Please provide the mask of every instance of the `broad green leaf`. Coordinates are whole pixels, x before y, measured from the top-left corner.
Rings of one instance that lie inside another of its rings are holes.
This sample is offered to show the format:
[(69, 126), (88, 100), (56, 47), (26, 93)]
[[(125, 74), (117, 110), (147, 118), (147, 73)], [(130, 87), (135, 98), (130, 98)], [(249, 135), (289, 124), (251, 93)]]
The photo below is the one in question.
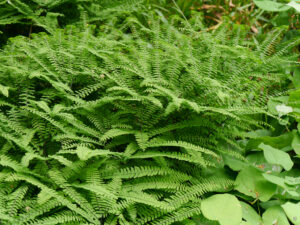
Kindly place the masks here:
[(287, 177), (300, 178), (300, 169), (293, 168), (292, 170), (288, 171), (284, 171), (281, 173), (279, 174), (283, 177)]
[(295, 177), (286, 176), (285, 179), (285, 183), (289, 185), (299, 185), (300, 183), (300, 177), (295, 178)]
[(299, 14), (300, 10), (300, 4), (295, 1), (292, 1), (287, 4), (287, 5), (293, 7)]
[(264, 156), (263, 152), (258, 152), (251, 154), (246, 157), (247, 161), (248, 159), (248, 164), (249, 164), (255, 167), (260, 169), (260, 170), (265, 172), (270, 171), (279, 172), (283, 169), (279, 166), (278, 167), (280, 168), (275, 167), (266, 161), (265, 157)]
[[(245, 221), (241, 221), (243, 222), (239, 225), (254, 225), (250, 223)], [(260, 224), (259, 223), (259, 225), (260, 225)]]
[(288, 202), (283, 205), (282, 206), (287, 216), (292, 223), (296, 225), (300, 225), (300, 203), (295, 204), (295, 203)]
[(296, 131), (292, 132), (294, 133), (294, 137), (292, 143), (292, 147), (297, 155), (300, 155), (300, 136), (298, 132)]
[(293, 162), (290, 157), (288, 153), (281, 151), (263, 143), (259, 145), (259, 149), (260, 148), (264, 151), (264, 155), (266, 159), (269, 163), (277, 165), (281, 165), (285, 170), (290, 170), (293, 166), (294, 163)]
[(282, 178), (278, 176), (270, 174), (264, 173), (263, 176), (265, 178), (269, 181), (282, 187), (286, 187), (285, 184), (285, 179)]
[(291, 8), (291, 7), (284, 4), (268, 0), (254, 0), (254, 3), (260, 8), (266, 11), (277, 12), (281, 11), (285, 11)]
[(262, 223), (262, 219), (261, 218), (253, 208), (249, 205), (243, 202), (240, 202), (240, 203), (242, 207), (242, 216), (245, 221), (247, 221), (247, 224), (254, 225), (260, 225)]
[(212, 220), (217, 220), (220, 224), (221, 225), (239, 225), (242, 221), (242, 209), (240, 203), (236, 197), (232, 195), (228, 194), (216, 194), (206, 199), (201, 202), (201, 210), (203, 214), (207, 219)]
[(249, 168), (244, 168), (238, 175), (235, 182), (235, 189), (242, 193), (246, 195), (251, 196), (256, 199), (260, 199), (262, 201), (267, 201), (272, 197), (276, 190), (276, 185), (268, 181), (263, 177), (261, 172), (257, 169), (253, 167), (247, 167)]
[(273, 224), (280, 225), (289, 225), (289, 222), (283, 210), (280, 206), (274, 206), (272, 207), (267, 209), (264, 213), (262, 217), (265, 225), (275, 225)]
[(252, 138), (257, 138), (264, 137), (272, 135), (272, 132), (268, 130), (264, 129), (258, 129), (258, 130), (247, 132), (247, 137)]
[(271, 146), (278, 149), (289, 148), (287, 149), (292, 149), (291, 144), (291, 143), (293, 139), (293, 133), (291, 132), (289, 132), (282, 135), (276, 137), (272, 137), (268, 136), (251, 139), (249, 141), (246, 147), (249, 151), (250, 150), (258, 148), (259, 144), (263, 143)]
[(280, 117), (284, 115), (288, 115), (286, 114), (293, 112), (293, 108), (284, 104), (278, 104), (280, 105), (276, 105), (275, 108), (278, 113), (279, 118)]
[(245, 167), (249, 166), (246, 164), (248, 163), (246, 163), (241, 160), (225, 154), (224, 153), (223, 158), (225, 165), (229, 166), (230, 168), (231, 169), (235, 171), (239, 171)]
[(281, 96), (279, 97), (275, 97), (270, 99), (267, 104), (268, 106), (268, 108), (269, 112), (275, 115), (278, 115), (278, 109), (277, 111), (276, 106), (284, 104), (285, 106), (288, 102), (289, 98), (288, 96)]
[(270, 201), (260, 203), (260, 205), (263, 209), (267, 210), (266, 209), (276, 206), (281, 206), (284, 202), (281, 201), (283, 200), (268, 200)]
[(291, 187), (285, 184), (285, 179), (275, 175), (269, 174), (263, 174), (263, 176), (264, 178), (272, 183), (276, 184), (281, 187), (291, 195), (295, 197), (296, 197), (300, 196), (299, 193), (296, 192), (296, 187)]

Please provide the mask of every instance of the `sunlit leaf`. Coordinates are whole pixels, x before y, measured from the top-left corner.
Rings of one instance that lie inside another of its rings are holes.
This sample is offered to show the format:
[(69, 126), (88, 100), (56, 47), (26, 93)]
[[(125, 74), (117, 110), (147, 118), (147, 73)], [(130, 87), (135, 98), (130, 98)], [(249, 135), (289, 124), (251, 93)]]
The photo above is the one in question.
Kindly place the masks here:
[(237, 198), (233, 195), (227, 194), (216, 194), (206, 199), (201, 202), (201, 210), (203, 214), (207, 219), (219, 221), (220, 225), (239, 225), (242, 221), (242, 209), (240, 203)]
[(294, 164), (289, 155), (289, 154), (285, 152), (274, 148), (268, 145), (266, 145), (262, 143), (258, 146), (264, 151), (264, 155), (266, 159), (269, 163), (282, 166), (285, 170), (289, 170), (293, 167), (293, 163)]
[(252, 197), (256, 199), (260, 199), (262, 201), (267, 201), (272, 197), (276, 190), (276, 185), (271, 183), (264, 178), (259, 170), (252, 167), (247, 167), (249, 168), (244, 168), (238, 175), (235, 182), (235, 189), (242, 193)]

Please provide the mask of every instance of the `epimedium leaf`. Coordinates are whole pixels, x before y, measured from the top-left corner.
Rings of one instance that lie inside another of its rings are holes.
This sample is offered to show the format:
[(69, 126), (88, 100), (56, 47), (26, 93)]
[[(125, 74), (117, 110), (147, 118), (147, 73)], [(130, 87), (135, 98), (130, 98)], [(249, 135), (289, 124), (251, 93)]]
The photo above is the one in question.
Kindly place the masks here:
[(246, 133), (247, 137), (252, 138), (257, 138), (264, 137), (272, 135), (272, 132), (270, 130), (264, 129), (257, 129), (259, 130), (251, 131)]
[(206, 199), (201, 202), (201, 210), (203, 214), (207, 219), (212, 220), (217, 220), (220, 224), (221, 225), (239, 225), (242, 221), (242, 208), (240, 203), (237, 198), (233, 195), (229, 194), (216, 194)]
[(291, 7), (285, 4), (272, 1), (268, 0), (254, 0), (254, 3), (260, 8), (266, 11), (277, 12), (281, 11), (285, 11), (291, 8)]
[(267, 162), (265, 158), (264, 157), (263, 152), (258, 152), (250, 154), (246, 157), (246, 158), (249, 164), (255, 167), (260, 169), (260, 170), (264, 172), (271, 171), (275, 171), (279, 172), (283, 169), (280, 166), (276, 167)]
[(269, 163), (277, 165), (281, 165), (285, 170), (290, 170), (293, 166), (294, 164), (290, 157), (288, 153), (282, 151), (274, 148), (268, 145), (266, 145), (263, 143), (259, 145), (259, 149), (260, 147), (264, 152), (264, 156)]
[(279, 118), (280, 117), (289, 113), (293, 112), (293, 108), (284, 104), (279, 104), (281, 105), (276, 105), (276, 106), (275, 108), (278, 113)]
[(293, 7), (299, 14), (300, 12), (300, 4), (295, 1), (292, 1), (287, 4), (287, 5)]
[(263, 209), (267, 210), (269, 208), (276, 206), (280, 206), (284, 203), (283, 200), (278, 200), (278, 199), (276, 200), (268, 200), (270, 201), (260, 203), (260, 205)]
[(296, 131), (292, 132), (294, 133), (294, 137), (292, 143), (292, 147), (297, 155), (300, 155), (300, 136), (298, 132)]
[(284, 182), (289, 185), (299, 185), (300, 183), (300, 177), (295, 177), (285, 176), (285, 181)]
[(249, 151), (250, 150), (258, 148), (259, 144), (263, 143), (271, 146), (275, 148), (281, 149), (285, 148), (292, 149), (291, 144), (291, 143), (293, 139), (293, 133), (291, 132), (289, 132), (282, 135), (274, 137), (266, 136), (254, 138), (250, 139), (246, 147)]
[(250, 223), (245, 221), (241, 221), (243, 222), (239, 225), (254, 225)]
[(280, 206), (274, 206), (269, 208), (264, 212), (264, 213), (262, 217), (263, 219), (263, 223), (267, 225), (267, 224), (288, 225), (289, 225), (289, 222), (283, 210)]
[(283, 205), (282, 206), (287, 216), (292, 223), (296, 225), (300, 225), (300, 203), (295, 204), (295, 203), (288, 202)]
[(289, 177), (296, 178), (300, 178), (300, 169), (294, 168), (292, 170), (288, 171), (282, 171), (284, 172), (280, 173), (281, 177), (285, 177), (283, 178)]
[(229, 155), (224, 154), (223, 157), (224, 162), (228, 167), (234, 171), (239, 171), (243, 169), (243, 168), (248, 166), (247, 163), (241, 160), (236, 158)]
[(258, 214), (250, 205), (245, 203), (246, 202), (240, 202), (240, 203), (242, 207), (242, 215), (243, 219), (248, 223), (246, 224), (255, 225), (260, 225), (262, 223), (262, 219), (261, 218)]
[(278, 115), (278, 111), (276, 110), (276, 106), (282, 104), (287, 104), (289, 99), (289, 97), (287, 96), (281, 96), (279, 97), (275, 97), (270, 99), (267, 104), (269, 112), (275, 115)]
[(272, 197), (276, 190), (277, 186), (274, 184), (266, 180), (262, 175), (261, 171), (253, 167), (247, 167), (249, 168), (244, 168), (238, 175), (235, 182), (235, 189), (240, 192), (244, 194), (260, 200), (264, 202), (265, 201), (267, 201)]
[(265, 174), (267, 173), (263, 174), (263, 177), (270, 182), (275, 184), (281, 187), (287, 192), (291, 195), (295, 197), (298, 197), (299, 195), (300, 194), (296, 192), (296, 188), (295, 187), (291, 187), (287, 185), (286, 186), (285, 179), (283, 178), (275, 175), (269, 174)]

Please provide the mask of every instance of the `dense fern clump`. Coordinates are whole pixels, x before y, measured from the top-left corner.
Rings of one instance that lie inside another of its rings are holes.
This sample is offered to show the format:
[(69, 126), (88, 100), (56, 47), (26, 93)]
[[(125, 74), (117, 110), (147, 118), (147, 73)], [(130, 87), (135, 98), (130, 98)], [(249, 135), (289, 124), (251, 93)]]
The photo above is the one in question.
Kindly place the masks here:
[(99, 26), (105, 21), (109, 21), (109, 23), (115, 23), (120, 20), (121, 21), (130, 13), (145, 8), (145, 0), (73, 0), (4, 0), (0, 2), (0, 47), (6, 43), (7, 39), (18, 35), (29, 36), (33, 33), (44, 31), (50, 34), (54, 33), (57, 28), (62, 28), (69, 24), (78, 25), (83, 23), (91, 23), (96, 24)]
[[(197, 19), (189, 22), (171, 18), (170, 22), (161, 17), (150, 16), (141, 21), (133, 17), (127, 19), (120, 30), (104, 27), (100, 32), (87, 24), (83, 30), (71, 26), (63, 30), (56, 30), (51, 36), (43, 33), (33, 35), (33, 39), (19, 37), (13, 38), (1, 53), (0, 76), (0, 223), (9, 225), (35, 224), (171, 224), (176, 221), (185, 224), (193, 224), (192, 216), (201, 214), (199, 202), (208, 192), (230, 191), (234, 181), (224, 173), (222, 157), (226, 154), (243, 159), (234, 140), (243, 137), (243, 132), (262, 126), (253, 118), (268, 114), (264, 106), (270, 95), (281, 94), (276, 91), (288, 75), (284, 71), (282, 65), (294, 58), (284, 53), (298, 41), (294, 40), (282, 46), (278, 42), (282, 30), (275, 30), (265, 41), (254, 46), (249, 44), (245, 27), (233, 27), (229, 33), (226, 24), (213, 33), (206, 32)], [(172, 25), (178, 23), (179, 29)]]

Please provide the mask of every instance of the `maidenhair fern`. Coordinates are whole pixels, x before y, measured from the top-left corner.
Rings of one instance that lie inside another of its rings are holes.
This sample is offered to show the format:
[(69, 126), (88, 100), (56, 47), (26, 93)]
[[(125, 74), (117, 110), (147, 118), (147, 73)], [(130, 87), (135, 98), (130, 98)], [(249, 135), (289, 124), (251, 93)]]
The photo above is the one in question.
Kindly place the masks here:
[[(71, 26), (63, 30), (56, 30), (51, 36), (44, 33), (34, 34), (32, 39), (17, 37), (11, 40), (0, 54), (0, 91), (0, 223), (9, 225), (38, 224), (170, 224), (177, 222), (184, 224), (194, 224), (189, 218), (201, 214), (199, 203), (207, 193), (232, 190), (233, 181), (218, 170), (225, 154), (243, 159), (233, 141), (243, 136), (243, 132), (262, 126), (254, 118), (268, 113), (264, 106), (270, 95), (277, 94), (276, 89), (268, 91), (271, 85), (281, 85), (281, 80), (287, 76), (282, 67), (285, 62), (294, 58), (285, 54), (284, 47), (273, 53), (273, 46), (280, 37), (280, 30), (275, 30), (266, 41), (255, 46), (248, 44), (246, 28), (230, 26), (225, 24), (213, 32), (198, 29), (201, 25), (173, 19), (168, 20), (154, 15), (139, 20), (133, 17), (125, 20), (121, 30), (109, 29), (97, 30), (92, 26), (86, 25), (84, 30)], [(230, 151), (221, 146), (232, 146)], [(300, 39), (290, 42), (290, 47)], [(180, 30), (172, 24), (179, 24)]]

